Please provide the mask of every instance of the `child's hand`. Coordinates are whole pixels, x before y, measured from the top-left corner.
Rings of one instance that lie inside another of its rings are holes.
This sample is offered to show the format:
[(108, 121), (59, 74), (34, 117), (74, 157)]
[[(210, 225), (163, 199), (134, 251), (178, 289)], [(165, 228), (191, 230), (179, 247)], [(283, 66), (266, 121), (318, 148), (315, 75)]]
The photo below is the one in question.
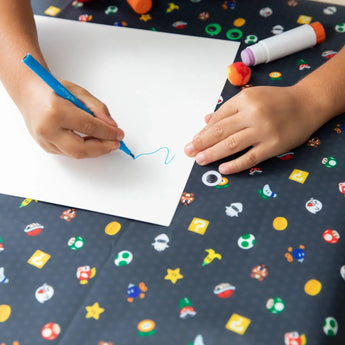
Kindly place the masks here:
[(218, 170), (223, 174), (232, 174), (248, 169), (269, 158), (286, 152), (305, 142), (316, 129), (323, 124), (316, 119), (316, 113), (297, 85), (290, 87), (254, 87), (245, 89), (222, 105), (217, 111), (205, 117), (207, 125), (193, 138), (192, 142), (186, 145), (185, 151), (188, 156), (196, 156), (196, 162), (200, 165), (205, 165), (236, 153), (248, 148), (250, 149), (237, 158), (220, 165)]
[[(52, 153), (65, 155), (74, 158), (83, 158), (96, 157), (110, 152), (120, 147), (119, 141), (123, 139), (124, 135), (123, 131), (117, 127), (116, 122), (112, 119), (106, 106), (84, 89), (76, 85), (69, 82), (60, 80), (69, 91), (77, 97), (96, 116), (94, 117), (77, 107), (69, 101), (59, 96), (41, 81), (35, 81), (31, 84), (24, 101), (22, 100), (18, 105), (24, 117), (28, 129), (33, 137), (45, 151)], [(85, 135), (81, 137), (78, 133)]]

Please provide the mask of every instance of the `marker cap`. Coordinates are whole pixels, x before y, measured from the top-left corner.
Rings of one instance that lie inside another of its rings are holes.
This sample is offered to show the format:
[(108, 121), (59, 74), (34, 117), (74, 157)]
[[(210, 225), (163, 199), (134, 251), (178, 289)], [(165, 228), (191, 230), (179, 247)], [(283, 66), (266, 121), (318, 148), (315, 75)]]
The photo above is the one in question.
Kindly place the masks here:
[(127, 0), (127, 2), (131, 7), (137, 14), (144, 14), (150, 11), (152, 6), (152, 0)]
[(241, 54), (241, 59), (244, 64), (248, 66), (253, 66), (255, 63), (255, 57), (252, 51), (248, 46), (247, 48), (242, 51)]
[(324, 29), (323, 25), (319, 22), (314, 22), (310, 24), (309, 24), (313, 29), (316, 35), (316, 39), (317, 39), (316, 43), (318, 44), (324, 41), (326, 37), (325, 29)]

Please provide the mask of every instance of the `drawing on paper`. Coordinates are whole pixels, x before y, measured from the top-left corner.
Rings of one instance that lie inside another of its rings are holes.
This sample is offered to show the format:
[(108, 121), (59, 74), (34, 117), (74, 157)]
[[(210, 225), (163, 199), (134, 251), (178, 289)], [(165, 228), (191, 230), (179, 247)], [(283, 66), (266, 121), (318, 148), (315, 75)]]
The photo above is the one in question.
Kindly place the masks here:
[(166, 154), (164, 164), (167, 165), (174, 159), (175, 155), (174, 153), (169, 159), (170, 151), (168, 147), (160, 147), (160, 148), (152, 152), (137, 154), (139, 155), (134, 156), (133, 160), (140, 158), (140, 157), (154, 154), (162, 150), (166, 150)]

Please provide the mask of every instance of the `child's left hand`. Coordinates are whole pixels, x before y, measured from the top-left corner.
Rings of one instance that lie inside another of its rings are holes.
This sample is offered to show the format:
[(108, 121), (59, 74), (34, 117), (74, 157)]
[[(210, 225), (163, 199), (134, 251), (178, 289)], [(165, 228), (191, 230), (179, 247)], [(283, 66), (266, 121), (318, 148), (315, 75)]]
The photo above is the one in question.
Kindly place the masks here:
[(219, 165), (219, 172), (223, 174), (232, 174), (248, 169), (269, 158), (286, 152), (304, 143), (316, 129), (322, 125), (321, 120), (316, 119), (317, 112), (305, 98), (305, 96), (297, 85), (289, 87), (274, 87), (264, 86), (245, 89), (222, 105), (216, 112), (206, 116), (205, 120), (207, 124), (199, 133), (195, 135), (191, 143), (186, 145), (185, 152), (188, 156), (195, 157), (198, 165), (205, 165), (249, 148), (246, 152), (239, 157)]

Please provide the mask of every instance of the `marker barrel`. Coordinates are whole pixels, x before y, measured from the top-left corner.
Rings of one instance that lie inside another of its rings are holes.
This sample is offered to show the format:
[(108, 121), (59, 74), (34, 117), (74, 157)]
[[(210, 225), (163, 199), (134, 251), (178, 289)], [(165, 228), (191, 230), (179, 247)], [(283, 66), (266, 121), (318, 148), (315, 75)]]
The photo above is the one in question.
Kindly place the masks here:
[(248, 47), (241, 52), (241, 56), (242, 62), (248, 66), (252, 66), (272, 61), (314, 46), (319, 43), (325, 40), (325, 31), (321, 23), (317, 22), (313, 22), (315, 23), (302, 25), (293, 29), (260, 41), (252, 46)]

